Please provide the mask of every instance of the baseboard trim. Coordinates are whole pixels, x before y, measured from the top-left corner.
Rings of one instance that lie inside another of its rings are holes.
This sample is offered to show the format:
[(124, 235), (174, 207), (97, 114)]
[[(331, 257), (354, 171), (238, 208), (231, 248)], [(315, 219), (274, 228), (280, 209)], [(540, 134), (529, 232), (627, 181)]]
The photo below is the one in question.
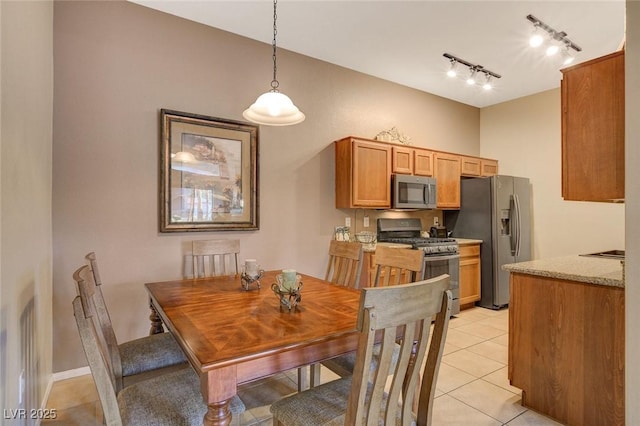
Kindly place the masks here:
[(80, 368), (53, 373), (53, 383), (58, 381), (72, 378), (91, 374), (90, 368), (87, 366)]

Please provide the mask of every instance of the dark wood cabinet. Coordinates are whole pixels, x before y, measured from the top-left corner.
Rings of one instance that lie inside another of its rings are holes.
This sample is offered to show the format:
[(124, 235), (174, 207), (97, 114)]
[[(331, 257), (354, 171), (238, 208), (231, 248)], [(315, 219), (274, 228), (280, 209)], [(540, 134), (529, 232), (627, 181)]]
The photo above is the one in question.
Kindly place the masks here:
[(624, 157), (625, 132), (624, 52), (621, 51), (564, 69), (561, 88), (562, 100), (562, 195), (565, 200), (582, 201), (619, 201), (624, 199), (625, 184), (624, 179), (625, 172)]

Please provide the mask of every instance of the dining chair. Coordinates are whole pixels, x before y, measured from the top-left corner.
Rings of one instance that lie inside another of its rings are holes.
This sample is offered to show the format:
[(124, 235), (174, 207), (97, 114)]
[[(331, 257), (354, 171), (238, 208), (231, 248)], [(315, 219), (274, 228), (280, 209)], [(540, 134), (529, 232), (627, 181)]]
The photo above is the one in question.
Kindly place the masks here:
[(91, 281), (94, 285), (92, 296), (95, 307), (96, 320), (107, 347), (115, 379), (116, 389), (118, 391), (128, 384), (147, 376), (161, 374), (181, 366), (186, 367), (187, 360), (183, 352), (171, 333), (161, 333), (147, 336), (118, 344), (111, 320), (102, 291), (102, 283), (99, 272), (96, 255), (93, 251), (84, 256), (88, 262), (92, 275)]
[(354, 242), (331, 240), (329, 250), (329, 260), (325, 276), (325, 280), (335, 284), (353, 288), (359, 288), (362, 268), (363, 250), (362, 243)]
[(375, 250), (376, 274), (374, 282), (374, 286), (387, 286), (414, 282), (422, 278), (424, 259), (424, 254), (422, 250), (404, 249), (379, 246)]
[[(185, 368), (131, 385), (121, 390), (117, 389), (114, 368), (98, 316), (98, 310), (95, 284), (89, 267), (85, 265), (78, 269), (73, 275), (80, 294), (73, 299), (74, 314), (81, 341), (98, 393), (104, 417), (104, 423), (110, 425), (202, 425), (207, 408), (202, 397), (199, 378), (192, 368)], [(230, 410), (234, 415), (245, 411), (245, 406), (236, 395), (230, 403)]]
[[(451, 308), (451, 295), (448, 274), (428, 280), (386, 287), (363, 288), (361, 297), (357, 325), (359, 335), (356, 365), (352, 376), (341, 378), (284, 398), (272, 404), (270, 408), (275, 425), (317, 426), (322, 425), (400, 424), (406, 426), (414, 423), (420, 426), (431, 424), (432, 410), (438, 372), (444, 348)], [(415, 336), (415, 349), (420, 360), (427, 356), (421, 380), (421, 363), (410, 363), (414, 347), (414, 339), (406, 338), (401, 340), (399, 356), (394, 368), (391, 361), (399, 326), (404, 330), (404, 336)], [(378, 363), (370, 382), (370, 367), (376, 343), (381, 333), (381, 340)], [(412, 410), (412, 404), (402, 401), (413, 401), (416, 394), (418, 398), (417, 410)], [(384, 388), (389, 377), (391, 382), (387, 393)], [(430, 338), (431, 321), (435, 315), (435, 320)]]
[[(344, 241), (331, 240), (329, 248), (329, 260), (325, 275), (325, 280), (334, 284), (357, 289), (359, 287), (362, 269), (363, 247), (361, 243)], [(310, 372), (310, 386), (312, 387), (319, 383), (320, 379), (320, 364), (313, 364), (309, 366)], [(306, 367), (300, 367), (298, 370), (298, 391), (301, 391), (307, 387)]]
[(236, 275), (239, 273), (238, 264), (238, 257), (240, 250), (240, 240), (194, 240), (192, 244), (193, 268), (193, 274), (194, 278), (207, 277), (222, 275)]
[[(376, 273), (374, 287), (385, 287), (391, 285), (405, 284), (417, 281), (422, 278), (423, 260), (423, 252), (419, 250), (394, 248), (379, 246), (375, 250)], [(356, 352), (352, 352), (321, 362), (324, 366), (341, 377), (349, 376), (354, 370), (356, 359)], [(311, 370), (311, 386), (315, 386), (320, 380), (318, 370)], [(374, 353), (374, 363), (378, 360)]]

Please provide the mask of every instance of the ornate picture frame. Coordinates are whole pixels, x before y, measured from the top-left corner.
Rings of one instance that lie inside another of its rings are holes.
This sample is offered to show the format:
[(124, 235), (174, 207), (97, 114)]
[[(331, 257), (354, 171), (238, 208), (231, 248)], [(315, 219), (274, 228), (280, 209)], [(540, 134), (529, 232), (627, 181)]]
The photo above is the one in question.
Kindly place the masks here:
[(159, 181), (160, 190), (159, 203), (159, 232), (179, 232), (233, 230), (259, 230), (258, 159), (259, 127), (249, 123), (164, 109), (160, 110), (161, 127)]

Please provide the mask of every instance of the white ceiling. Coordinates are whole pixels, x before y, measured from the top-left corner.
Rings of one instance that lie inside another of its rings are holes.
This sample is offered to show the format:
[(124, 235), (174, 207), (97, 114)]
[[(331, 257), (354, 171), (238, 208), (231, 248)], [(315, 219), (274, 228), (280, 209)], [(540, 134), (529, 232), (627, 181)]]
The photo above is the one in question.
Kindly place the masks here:
[[(527, 45), (533, 27), (525, 15), (532, 14), (558, 31), (565, 31), (570, 39), (584, 50), (578, 54), (575, 64), (618, 50), (624, 38), (625, 0), (589, 1), (401, 1), (340, 1), (278, 0), (277, 43), (279, 47), (477, 107), (483, 107), (558, 87), (561, 78), (559, 58), (546, 58), (542, 48), (534, 49)], [(139, 4), (270, 44), (273, 36), (273, 3), (269, 0), (250, 1), (178, 0), (130, 0)], [(442, 55), (446, 52), (502, 75), (495, 83), (495, 88), (488, 92), (479, 87), (468, 87), (461, 78), (447, 78), (445, 72), (450, 64)], [(282, 91), (296, 97), (286, 91), (287, 81), (280, 81)]]

